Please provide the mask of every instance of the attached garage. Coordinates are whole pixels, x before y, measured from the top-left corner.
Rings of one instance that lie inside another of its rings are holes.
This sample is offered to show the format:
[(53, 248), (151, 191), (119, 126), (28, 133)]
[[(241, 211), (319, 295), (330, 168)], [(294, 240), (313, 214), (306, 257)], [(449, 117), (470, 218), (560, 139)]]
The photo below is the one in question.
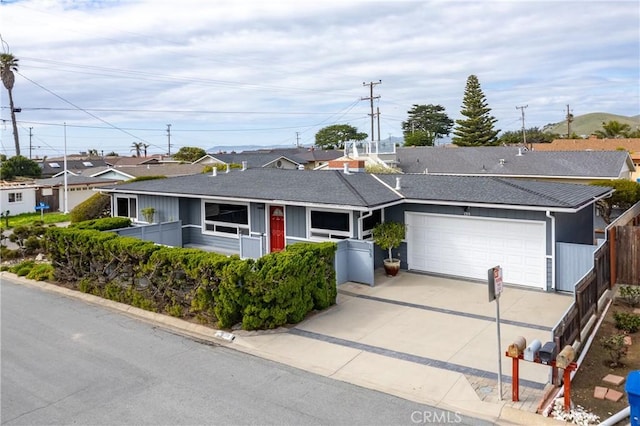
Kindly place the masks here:
[(539, 221), (515, 220), (483, 217), (459, 216), (406, 212), (405, 219), (407, 226), (407, 263), (409, 269), (419, 271), (483, 280), (487, 280), (487, 269), (497, 265), (502, 266), (504, 282), (536, 288), (546, 289), (546, 229), (545, 222)]

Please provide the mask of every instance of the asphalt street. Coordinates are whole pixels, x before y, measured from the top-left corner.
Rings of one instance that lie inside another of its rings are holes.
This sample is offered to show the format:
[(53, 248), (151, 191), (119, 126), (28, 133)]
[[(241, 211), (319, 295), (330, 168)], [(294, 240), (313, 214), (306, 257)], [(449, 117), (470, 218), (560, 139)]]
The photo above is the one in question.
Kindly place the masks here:
[(177, 425), (271, 425), (329, 425), (482, 424), (488, 423), (310, 373), (171, 332), (151, 324), (99, 306), (11, 281), (4, 276), (0, 284), (1, 312), (1, 422), (8, 425), (126, 425), (130, 424)]

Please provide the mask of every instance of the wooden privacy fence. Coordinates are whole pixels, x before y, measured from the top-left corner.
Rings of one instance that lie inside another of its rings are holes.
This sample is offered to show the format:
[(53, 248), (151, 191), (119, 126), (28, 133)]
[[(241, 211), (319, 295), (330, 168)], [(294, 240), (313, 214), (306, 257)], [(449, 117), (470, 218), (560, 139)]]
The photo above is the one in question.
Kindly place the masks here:
[(581, 333), (593, 315), (599, 315), (598, 308), (598, 302), (601, 297), (610, 287), (610, 254), (609, 243), (605, 242), (594, 254), (594, 266), (576, 285), (574, 296), (574, 302), (567, 310), (562, 318), (553, 329), (553, 339), (558, 348), (562, 348), (566, 345), (572, 345), (576, 340), (580, 340)]
[(617, 266), (616, 283), (635, 285), (640, 285), (640, 226), (628, 226), (617, 226), (615, 234), (616, 246), (616, 260)]

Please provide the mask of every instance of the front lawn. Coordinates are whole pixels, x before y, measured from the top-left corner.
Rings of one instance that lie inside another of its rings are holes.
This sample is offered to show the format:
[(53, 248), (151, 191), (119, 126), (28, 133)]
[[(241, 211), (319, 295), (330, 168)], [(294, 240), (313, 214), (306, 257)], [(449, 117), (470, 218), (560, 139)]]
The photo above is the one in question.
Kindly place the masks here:
[(8, 217), (8, 227), (7, 225), (7, 221), (4, 216), (1, 220), (0, 227), (7, 229), (22, 225), (30, 225), (35, 222), (43, 220), (45, 225), (69, 221), (69, 214), (57, 212), (44, 213), (44, 215), (38, 212), (32, 213), (25, 213), (18, 215)]

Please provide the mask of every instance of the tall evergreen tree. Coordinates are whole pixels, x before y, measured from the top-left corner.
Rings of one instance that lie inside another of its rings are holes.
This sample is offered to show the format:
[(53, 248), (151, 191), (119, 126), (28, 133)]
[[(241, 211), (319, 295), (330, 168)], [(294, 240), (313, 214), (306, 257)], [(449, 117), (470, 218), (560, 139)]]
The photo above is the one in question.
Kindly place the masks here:
[(492, 146), (498, 144), (497, 135), (501, 130), (493, 128), (498, 119), (490, 115), (491, 110), (488, 106), (485, 96), (480, 86), (477, 76), (470, 75), (467, 80), (461, 113), (467, 119), (462, 119), (456, 120), (456, 126), (453, 132), (454, 136), (451, 141), (456, 145), (461, 146)]
[(449, 135), (454, 122), (447, 115), (443, 106), (439, 105), (420, 105), (414, 104), (408, 112), (408, 120), (402, 122), (402, 126), (405, 143), (404, 146), (433, 146), (437, 139)]

